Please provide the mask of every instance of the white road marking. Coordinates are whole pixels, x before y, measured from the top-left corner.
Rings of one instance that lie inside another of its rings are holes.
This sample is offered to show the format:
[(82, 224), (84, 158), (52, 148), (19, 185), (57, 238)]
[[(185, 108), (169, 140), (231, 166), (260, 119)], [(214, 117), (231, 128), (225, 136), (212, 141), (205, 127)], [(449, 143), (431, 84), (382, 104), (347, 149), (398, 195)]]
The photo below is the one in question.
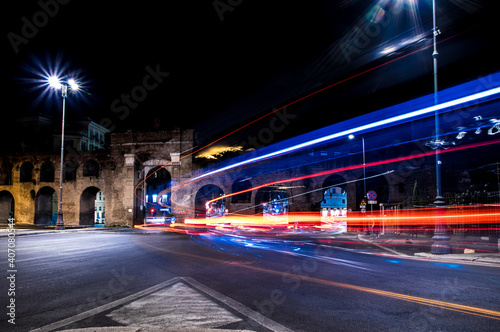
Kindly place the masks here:
[(179, 282), (180, 278), (175, 276), (174, 278), (139, 292), (123, 298), (90, 310), (62, 320), (37, 329), (32, 330), (31, 332), (46, 332), (55, 330), (74, 323), (84, 319), (89, 318), (100, 313), (114, 308), (118, 306), (123, 305), (127, 303), (143, 296), (151, 293)]
[(217, 328), (228, 324), (243, 321), (241, 319), (182, 282), (178, 283), (130, 303), (106, 315), (115, 321), (126, 326), (154, 327), (205, 328)]
[(367, 240), (366, 240), (362, 238), (358, 235), (358, 239), (365, 242), (376, 246), (382, 249), (390, 252), (399, 256), (407, 257), (411, 257), (410, 256), (403, 253), (399, 252), (395, 250), (382, 245), (380, 245), (371, 241)]
[[(234, 300), (208, 287), (189, 277), (177, 277), (121, 299), (48, 325), (43, 327), (32, 330), (32, 332), (47, 332), (52, 331), (116, 308), (105, 316), (128, 327), (161, 328), (170, 328), (182, 330), (188, 330), (202, 328), (208, 331), (232, 323), (243, 322), (242, 318), (225, 309), (223, 305), (252, 320), (259, 325), (276, 332), (291, 332), (293, 331)], [(245, 325), (252, 325), (251, 321)]]

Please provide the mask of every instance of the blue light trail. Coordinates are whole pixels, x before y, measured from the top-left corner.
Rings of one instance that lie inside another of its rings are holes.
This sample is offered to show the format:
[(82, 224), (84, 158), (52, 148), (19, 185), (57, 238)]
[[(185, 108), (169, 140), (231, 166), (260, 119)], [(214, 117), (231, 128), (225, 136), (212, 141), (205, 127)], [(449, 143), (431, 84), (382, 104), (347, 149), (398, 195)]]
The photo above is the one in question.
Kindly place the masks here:
[[(235, 168), (275, 157), (332, 140), (338, 138), (345, 137), (349, 135), (364, 132), (382, 127), (386, 127), (417, 119), (427, 115), (433, 114), (437, 111), (443, 111), (450, 108), (466, 107), (468, 103), (475, 102), (483, 102), (487, 100), (498, 98), (500, 93), (500, 86), (494, 88), (468, 95), (435, 105), (430, 106), (406, 113), (351, 128), (336, 132), (332, 134), (313, 139), (252, 158), (229, 165), (203, 174), (193, 178), (192, 181), (200, 180), (200, 179)], [(397, 106), (400, 109), (409, 103), (405, 103)], [(342, 123), (322, 129), (321, 131), (335, 126), (342, 125)], [(463, 85), (468, 87), (470, 83)], [(391, 110), (395, 107), (387, 109)], [(382, 112), (378, 110), (376, 113)]]

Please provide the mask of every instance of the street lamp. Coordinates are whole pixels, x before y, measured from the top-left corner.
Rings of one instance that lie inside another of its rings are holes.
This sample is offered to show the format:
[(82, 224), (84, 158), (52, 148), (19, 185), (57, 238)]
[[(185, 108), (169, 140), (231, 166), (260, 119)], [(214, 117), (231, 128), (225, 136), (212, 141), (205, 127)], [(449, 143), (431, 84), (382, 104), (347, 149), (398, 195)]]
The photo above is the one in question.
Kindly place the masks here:
[[(434, 254), (449, 254), (451, 251), (449, 244), (450, 237), (448, 236), (442, 217), (443, 212), (442, 207), (446, 204), (443, 195), (442, 197), (441, 161), (440, 150), (446, 143), (439, 138), (440, 126), (438, 109), (435, 112), (435, 136), (434, 141), (429, 142), (428, 145), (435, 149), (436, 188), (436, 196), (433, 204), (437, 207), (434, 236), (432, 238), (434, 242), (431, 247), (431, 252)], [(433, 51), (432, 55), (433, 59), (434, 96), (434, 104), (438, 105), (438, 58), (439, 54), (437, 50), (437, 37), (440, 33), (436, 23), (436, 0), (432, 0), (433, 27)]]
[[(365, 148), (365, 140), (363, 136), (361, 137), (362, 141), (362, 148), (363, 168), (363, 199), (365, 202), (366, 204), (366, 197), (367, 193), (366, 184), (366, 167)], [(355, 135), (351, 134), (347, 137), (351, 140), (355, 139)], [(367, 232), (367, 228), (365, 228), (365, 232)], [(365, 225), (364, 225), (365, 227), (367, 226)]]
[[(365, 164), (366, 166), (365, 149), (365, 142), (364, 137), (360, 137), (362, 138), (362, 148), (363, 166), (363, 177), (364, 189), (363, 198), (366, 199), (366, 195), (367, 191), (366, 186), (366, 169)], [(351, 140), (355, 138), (356, 137), (352, 134), (351, 134), (347, 137)]]
[(64, 226), (62, 206), (63, 180), (64, 154), (64, 141), (65, 119), (65, 102), (68, 92), (68, 86), (71, 91), (76, 92), (79, 88), (77, 84), (74, 79), (69, 79), (65, 82), (61, 82), (59, 78), (55, 76), (48, 77), (48, 82), (51, 87), (57, 90), (61, 90), (62, 102), (62, 121), (61, 144), (61, 150), (60, 173), (60, 183), (59, 206), (58, 215), (56, 225), (56, 230), (63, 230)]
[[(442, 195), (441, 174), (441, 167), (440, 150), (442, 143), (439, 137), (440, 126), (439, 121), (439, 114), (437, 110), (435, 112), (435, 142), (434, 140), (436, 155), (436, 197), (434, 203), (437, 207), (446, 204)], [(432, 4), (433, 14), (433, 51), (432, 55), (433, 59), (433, 66), (434, 88), (434, 104), (437, 105), (438, 103), (438, 58), (439, 54), (437, 50), (437, 36), (441, 33), (436, 24), (436, 2), (437, 1), (433, 0)]]

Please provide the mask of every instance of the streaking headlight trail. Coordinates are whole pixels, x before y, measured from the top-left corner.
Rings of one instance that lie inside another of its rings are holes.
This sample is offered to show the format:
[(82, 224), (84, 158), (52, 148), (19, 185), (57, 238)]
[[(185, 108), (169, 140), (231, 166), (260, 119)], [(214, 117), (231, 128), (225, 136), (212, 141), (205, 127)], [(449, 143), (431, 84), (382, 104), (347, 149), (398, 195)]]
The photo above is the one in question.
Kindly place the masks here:
[(500, 87), (499, 87), (470, 95), (439, 104), (427, 107), (407, 113), (385, 119), (356, 127), (348, 129), (325, 136), (314, 139), (298, 144), (272, 152), (263, 155), (239, 162), (208, 172), (193, 178), (192, 181), (194, 181), (235, 168), (275, 157), (281, 155), (299, 150), (308, 147), (335, 139), (362, 132), (386, 126), (394, 125), (430, 114), (448, 109), (466, 105), (471, 102), (476, 102), (500, 94)]

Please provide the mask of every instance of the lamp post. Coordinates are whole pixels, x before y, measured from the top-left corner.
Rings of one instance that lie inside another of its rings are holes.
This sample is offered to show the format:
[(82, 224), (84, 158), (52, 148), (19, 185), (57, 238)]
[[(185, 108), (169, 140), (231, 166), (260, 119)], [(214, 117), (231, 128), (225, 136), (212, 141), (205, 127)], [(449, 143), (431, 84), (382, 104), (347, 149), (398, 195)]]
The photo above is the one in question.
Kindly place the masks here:
[(65, 122), (65, 103), (68, 91), (68, 85), (72, 91), (78, 91), (78, 85), (74, 79), (68, 79), (67, 82), (60, 82), (59, 77), (51, 76), (48, 80), (50, 86), (57, 90), (61, 90), (62, 102), (62, 121), (61, 142), (60, 181), (59, 205), (58, 214), (56, 225), (56, 230), (64, 230), (64, 226), (62, 206), (63, 183), (64, 151), (64, 144)]
[[(364, 137), (360, 137), (362, 138), (362, 149), (363, 167), (363, 174), (364, 192), (363, 197), (365, 200), (367, 191), (366, 188), (366, 169), (365, 164), (366, 166), (365, 149), (365, 141)], [(351, 140), (355, 138), (356, 137), (352, 134), (351, 134), (347, 137)]]
[[(442, 195), (441, 160), (440, 149), (442, 148), (443, 144), (439, 137), (440, 131), (439, 114), (437, 110), (435, 112), (435, 137), (434, 142), (430, 142), (435, 151), (436, 190), (436, 196), (434, 201), (434, 205), (436, 208), (435, 225), (434, 236), (431, 238), (435, 241), (431, 246), (431, 253), (436, 254), (449, 254), (451, 251), (449, 244), (450, 237), (448, 235), (443, 219), (445, 201)], [(437, 50), (437, 37), (440, 33), (436, 23), (436, 0), (432, 0), (433, 22), (433, 51), (432, 55), (433, 59), (434, 96), (434, 104), (437, 105), (439, 101), (438, 96), (438, 58), (439, 54)]]
[[(361, 137), (362, 141), (362, 149), (363, 169), (363, 201), (364, 199), (366, 204), (366, 197), (367, 193), (366, 184), (366, 166), (365, 147), (365, 140), (363, 136)], [(355, 138), (356, 137), (352, 134), (351, 134), (347, 137), (351, 140)], [(367, 228), (365, 223), (364, 222), (365, 233), (367, 233)]]
[[(437, 207), (438, 206), (446, 204), (442, 195), (441, 172), (440, 145), (441, 142), (439, 136), (440, 127), (439, 120), (439, 115), (437, 110), (435, 113), (435, 139), (434, 143), (435, 147), (436, 165), (436, 195), (434, 203)], [(436, 2), (437, 1), (433, 0), (432, 4), (433, 12), (433, 51), (432, 55), (433, 59), (433, 67), (434, 89), (434, 104), (437, 105), (438, 103), (438, 58), (439, 54), (437, 50), (437, 36), (441, 33), (436, 24)]]

